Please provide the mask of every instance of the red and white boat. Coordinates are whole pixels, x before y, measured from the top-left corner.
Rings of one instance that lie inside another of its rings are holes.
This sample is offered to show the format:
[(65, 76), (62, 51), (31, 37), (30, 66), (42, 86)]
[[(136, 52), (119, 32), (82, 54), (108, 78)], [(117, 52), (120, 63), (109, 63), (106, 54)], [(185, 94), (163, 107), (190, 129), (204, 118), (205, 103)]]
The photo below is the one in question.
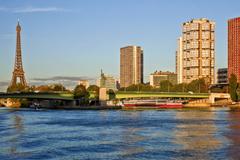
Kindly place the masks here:
[(180, 109), (184, 106), (183, 105), (181, 102), (165, 100), (125, 100), (127, 101), (123, 101), (123, 108), (126, 109)]

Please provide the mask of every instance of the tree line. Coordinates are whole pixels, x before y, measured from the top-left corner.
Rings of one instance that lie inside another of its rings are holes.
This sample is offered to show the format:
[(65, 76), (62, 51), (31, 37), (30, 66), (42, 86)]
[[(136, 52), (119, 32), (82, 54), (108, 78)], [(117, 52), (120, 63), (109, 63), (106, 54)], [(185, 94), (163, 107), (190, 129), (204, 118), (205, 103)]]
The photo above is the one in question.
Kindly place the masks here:
[[(134, 84), (124, 88), (124, 87), (120, 88), (119, 91), (137, 91), (142, 92), (140, 91), (153, 92), (182, 92), (203, 93), (214, 92), (227, 93), (229, 92), (232, 100), (236, 102), (239, 101), (240, 97), (240, 85), (237, 81), (237, 79), (236, 75), (232, 74), (229, 79), (229, 86), (223, 88), (219, 88), (211, 90), (209, 90), (209, 84), (205, 82), (204, 78), (195, 80), (189, 83), (173, 84), (170, 81), (166, 80), (160, 82), (159, 87), (154, 87), (149, 84)], [(95, 85), (90, 85), (87, 89), (85, 86), (81, 85), (77, 85), (73, 90), (69, 90), (65, 88), (62, 84), (42, 85), (38, 86), (31, 86), (25, 87), (18, 83), (17, 85), (13, 86), (7, 88), (7, 92), (58, 92), (73, 93), (75, 98), (78, 99), (83, 99), (88, 100), (90, 96), (90, 93), (95, 94), (94, 98), (98, 99), (99, 95), (99, 87)], [(110, 94), (110, 92), (115, 92), (113, 91), (109, 91)]]
[(128, 87), (123, 88), (125, 87), (119, 89), (119, 91), (140, 91), (165, 92), (185, 92), (202, 93), (207, 93), (209, 85), (206, 83), (204, 79), (196, 79), (198, 80), (193, 80), (193, 81), (187, 84), (188, 83), (175, 84), (175, 85), (170, 82), (171, 81), (165, 80), (160, 82), (159, 87), (154, 87), (149, 84), (135, 84)]

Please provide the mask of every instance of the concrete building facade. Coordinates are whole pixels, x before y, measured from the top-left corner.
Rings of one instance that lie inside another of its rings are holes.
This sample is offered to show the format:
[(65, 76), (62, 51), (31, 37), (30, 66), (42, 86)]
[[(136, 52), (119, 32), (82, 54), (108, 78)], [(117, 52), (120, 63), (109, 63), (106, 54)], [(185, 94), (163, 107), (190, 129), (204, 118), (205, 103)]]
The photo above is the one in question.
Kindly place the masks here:
[(230, 78), (231, 74), (235, 74), (237, 78), (238, 82), (240, 82), (240, 17), (236, 18), (235, 18), (228, 20), (228, 78)]
[(182, 39), (183, 55), (183, 72), (182, 81), (185, 83), (189, 83), (193, 80), (199, 79), (200, 78), (204, 78), (206, 82), (210, 84), (214, 84), (215, 82), (215, 22), (209, 20), (204, 18), (200, 18), (202, 19), (194, 19), (190, 21), (183, 23)]
[(171, 82), (173, 85), (177, 84), (177, 74), (176, 74), (173, 72), (168, 72), (170, 71), (165, 72), (159, 71), (155, 71), (154, 73), (150, 74), (150, 78), (149, 76), (150, 81), (150, 85), (154, 87), (160, 87), (160, 82), (167, 80)]
[(123, 87), (127, 87), (133, 84), (138, 84), (143, 83), (143, 51), (140, 46), (128, 46), (120, 49), (120, 86)]
[(100, 77), (97, 81), (97, 86), (99, 86), (101, 88), (106, 88), (108, 90), (112, 89), (113, 90), (117, 90), (116, 85), (116, 81), (114, 77), (109, 75), (105, 75), (101, 70), (101, 74)]
[(177, 46), (176, 57), (176, 69), (177, 79), (177, 83), (179, 84), (183, 82), (183, 56), (182, 41), (182, 37), (179, 37), (179, 38), (177, 42)]

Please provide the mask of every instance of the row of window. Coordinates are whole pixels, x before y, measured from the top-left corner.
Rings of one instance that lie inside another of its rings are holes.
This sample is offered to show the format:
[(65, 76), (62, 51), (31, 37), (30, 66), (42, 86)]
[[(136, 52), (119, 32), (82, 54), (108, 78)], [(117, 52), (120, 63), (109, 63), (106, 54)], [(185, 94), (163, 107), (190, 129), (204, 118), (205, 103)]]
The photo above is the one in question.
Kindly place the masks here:
[[(196, 32), (190, 32), (190, 34), (185, 34), (183, 35), (183, 39), (184, 41), (192, 39), (199, 39), (199, 32), (195, 31)], [(214, 39), (214, 32), (207, 31), (203, 31), (205, 32), (202, 32), (201, 38), (204, 39), (211, 39), (209, 38)]]
[[(184, 52), (183, 54), (183, 58), (186, 58), (184, 59), (189, 58), (197, 58), (201, 55), (199, 55), (199, 50), (192, 50), (189, 52)], [(202, 50), (202, 58), (210, 58), (210, 52), (211, 54), (212, 59), (214, 56), (214, 51), (209, 52), (211, 51), (209, 50)]]
[[(183, 48), (184, 50), (194, 48), (195, 49), (199, 48), (199, 42), (197, 41), (192, 41), (189, 43), (185, 43), (183, 44)], [(202, 41), (202, 48), (205, 49), (210, 48), (214, 48), (214, 44), (212, 41), (212, 43), (209, 41)]]
[[(186, 67), (196, 67), (200, 65), (199, 62), (199, 60), (197, 59), (193, 59), (195, 60), (188, 61), (184, 60), (183, 62), (183, 66)], [(202, 62), (202, 66), (205, 67), (210, 66), (210, 61), (211, 63), (212, 68), (214, 65), (214, 60), (203, 59)]]
[[(197, 68), (192, 68), (194, 69), (187, 70), (183, 70), (183, 74), (187, 76), (198, 76), (199, 74), (199, 69)], [(205, 76), (209, 76), (210, 74), (210, 70), (213, 74), (214, 72), (214, 71), (212, 68), (211, 70), (208, 68), (203, 68), (202, 71), (202, 75)]]
[[(199, 30), (200, 28), (200, 27), (199, 23), (192, 23), (190, 24), (184, 25), (183, 30), (185, 32), (193, 30)], [(215, 26), (208, 23), (203, 23), (201, 26), (202, 30), (214, 30)]]

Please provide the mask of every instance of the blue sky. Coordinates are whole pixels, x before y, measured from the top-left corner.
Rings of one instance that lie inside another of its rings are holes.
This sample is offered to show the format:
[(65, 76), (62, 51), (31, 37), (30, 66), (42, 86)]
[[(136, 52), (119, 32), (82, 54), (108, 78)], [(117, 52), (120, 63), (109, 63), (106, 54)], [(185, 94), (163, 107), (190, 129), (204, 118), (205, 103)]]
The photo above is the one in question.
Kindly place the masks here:
[(146, 77), (152, 72), (156, 70), (175, 70), (175, 60), (176, 40), (181, 34), (181, 29), (182, 23), (192, 19), (205, 17), (216, 22), (216, 67), (227, 67), (227, 20), (231, 18), (240, 16), (240, 12), (239, 8), (240, 4), (239, 0), (212, 1), (206, 0), (197, 1), (191, 0), (94, 0), (26, 0), (22, 1), (18, 0), (0, 0), (0, 17), (1, 23), (0, 28), (0, 82), (6, 82), (11, 79), (15, 53), (15, 29), (18, 17), (22, 27), (22, 49), (24, 68), (28, 82), (38, 78), (50, 78), (55, 76), (78, 77), (84, 76), (93, 78), (99, 76), (101, 68), (108, 74), (119, 76), (119, 48), (128, 45), (139, 45), (143, 47), (144, 51), (144, 74)]

